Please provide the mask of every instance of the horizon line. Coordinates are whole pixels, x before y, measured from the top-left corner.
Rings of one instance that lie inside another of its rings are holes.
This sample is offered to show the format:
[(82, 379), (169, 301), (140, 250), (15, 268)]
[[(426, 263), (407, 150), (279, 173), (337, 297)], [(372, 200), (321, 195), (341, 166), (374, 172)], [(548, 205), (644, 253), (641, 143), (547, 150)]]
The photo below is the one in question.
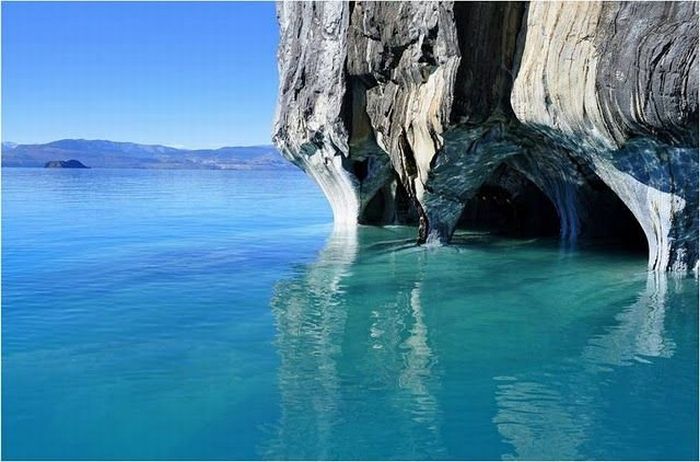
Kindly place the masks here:
[(227, 148), (243, 148), (266, 147), (272, 147), (277, 148), (272, 141), (266, 144), (232, 145), (221, 145), (217, 147), (189, 147), (182, 145), (172, 144), (146, 143), (130, 141), (119, 141), (107, 139), (69, 138), (61, 138), (50, 141), (44, 142), (21, 143), (8, 140), (2, 140), (1, 144), (11, 144), (17, 146), (36, 146), (45, 145), (62, 141), (107, 142), (121, 144), (131, 144), (152, 147), (162, 147), (180, 150), (188, 150), (192, 151), (207, 150), (215, 150)]

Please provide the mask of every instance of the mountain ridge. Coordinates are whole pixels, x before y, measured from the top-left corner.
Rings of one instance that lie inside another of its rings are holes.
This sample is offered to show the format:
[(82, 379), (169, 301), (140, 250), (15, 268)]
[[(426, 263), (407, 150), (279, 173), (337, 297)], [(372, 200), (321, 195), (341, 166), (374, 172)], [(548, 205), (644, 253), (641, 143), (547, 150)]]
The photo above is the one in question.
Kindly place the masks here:
[(2, 167), (43, 167), (47, 162), (70, 159), (77, 159), (94, 168), (134, 168), (157, 169), (204, 169), (237, 170), (290, 169), (289, 165), (280, 155), (273, 145), (232, 146), (210, 149), (184, 149), (161, 145), (106, 140), (62, 139), (46, 143), (28, 144), (20, 144), (9, 142), (2, 142)]

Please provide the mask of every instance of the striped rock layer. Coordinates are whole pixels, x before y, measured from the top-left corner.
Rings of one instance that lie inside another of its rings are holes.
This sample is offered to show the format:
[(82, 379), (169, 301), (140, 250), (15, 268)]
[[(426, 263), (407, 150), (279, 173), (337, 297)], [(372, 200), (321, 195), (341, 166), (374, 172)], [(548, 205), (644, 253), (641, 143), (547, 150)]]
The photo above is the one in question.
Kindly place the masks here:
[(648, 248), (650, 268), (657, 271), (698, 272), (698, 5), (693, 2), (282, 2), (278, 4), (280, 89), (273, 138), (283, 155), (317, 181), (330, 202), (337, 225), (417, 223), (418, 242), (450, 242), (456, 227), (504, 226), (523, 232), (540, 232), (554, 216), (560, 237), (564, 242), (629, 233), (636, 228)]

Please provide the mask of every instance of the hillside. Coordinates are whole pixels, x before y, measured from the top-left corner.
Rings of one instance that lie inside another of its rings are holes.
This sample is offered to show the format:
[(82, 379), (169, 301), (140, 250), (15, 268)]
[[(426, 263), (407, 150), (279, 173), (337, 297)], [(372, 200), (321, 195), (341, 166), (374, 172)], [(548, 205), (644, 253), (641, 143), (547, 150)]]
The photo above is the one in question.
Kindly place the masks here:
[(223, 147), (218, 149), (187, 150), (158, 145), (149, 145), (101, 140), (66, 139), (43, 144), (28, 144), (2, 143), (2, 167), (43, 167), (47, 162), (70, 159), (76, 159), (93, 168), (132, 168), (155, 169), (220, 169), (243, 170), (278, 169), (289, 168), (290, 164), (281, 157), (274, 146)]

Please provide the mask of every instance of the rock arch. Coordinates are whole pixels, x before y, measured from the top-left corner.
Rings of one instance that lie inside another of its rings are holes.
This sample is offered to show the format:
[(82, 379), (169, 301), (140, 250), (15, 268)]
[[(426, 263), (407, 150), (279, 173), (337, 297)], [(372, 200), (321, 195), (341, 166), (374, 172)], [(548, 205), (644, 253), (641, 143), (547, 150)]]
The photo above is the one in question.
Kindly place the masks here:
[(422, 2), (279, 3), (280, 41), (280, 94), (273, 138), (285, 157), (309, 173), (321, 186), (332, 206), (336, 223), (346, 225), (399, 223), (413, 213), (418, 221), (418, 242), (449, 241), (465, 205), (502, 164), (521, 173), (547, 196), (557, 210), (561, 238), (569, 242), (597, 232), (595, 212), (600, 205), (616, 208), (621, 201), (636, 219), (648, 242), (650, 270), (679, 272), (698, 271), (698, 5), (692, 2), (534, 2), (484, 3)]

